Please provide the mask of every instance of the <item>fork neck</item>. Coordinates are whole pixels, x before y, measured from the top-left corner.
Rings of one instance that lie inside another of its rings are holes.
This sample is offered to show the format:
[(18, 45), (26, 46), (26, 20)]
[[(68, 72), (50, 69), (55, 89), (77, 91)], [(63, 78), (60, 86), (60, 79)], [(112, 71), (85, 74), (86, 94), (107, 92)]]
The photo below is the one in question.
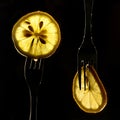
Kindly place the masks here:
[(84, 34), (84, 38), (87, 39), (87, 38), (90, 39), (92, 34), (92, 16), (93, 4), (93, 0), (84, 0), (84, 7), (85, 17), (85, 21)]

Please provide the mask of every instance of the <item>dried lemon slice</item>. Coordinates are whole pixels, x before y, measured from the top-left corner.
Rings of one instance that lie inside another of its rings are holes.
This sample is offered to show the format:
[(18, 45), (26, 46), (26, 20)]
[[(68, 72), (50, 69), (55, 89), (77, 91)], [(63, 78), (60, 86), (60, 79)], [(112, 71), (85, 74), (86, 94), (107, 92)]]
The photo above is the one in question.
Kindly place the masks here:
[(56, 20), (49, 14), (45, 12), (41, 11), (34, 11), (36, 12), (32, 12), (25, 15), (18, 20), (13, 27), (12, 32), (12, 39), (14, 43), (14, 45), (17, 51), (22, 55), (26, 57), (27, 56), (28, 56), (35, 59), (41, 58), (45, 58), (50, 56), (55, 52), (59, 45), (61, 40), (61, 37), (60, 28)]
[[(97, 113), (103, 110), (104, 106), (105, 107), (107, 103), (107, 94), (105, 89), (95, 69), (93, 68), (95, 67), (89, 66), (90, 67), (86, 67), (85, 73), (84, 71), (84, 67), (81, 68), (81, 89), (80, 89), (78, 77), (78, 71), (75, 75), (73, 81), (72, 87), (72, 91), (73, 97), (75, 101), (80, 108), (81, 109), (85, 112), (90, 113)], [(84, 83), (84, 72), (86, 76), (86, 89), (83, 88), (85, 88)]]

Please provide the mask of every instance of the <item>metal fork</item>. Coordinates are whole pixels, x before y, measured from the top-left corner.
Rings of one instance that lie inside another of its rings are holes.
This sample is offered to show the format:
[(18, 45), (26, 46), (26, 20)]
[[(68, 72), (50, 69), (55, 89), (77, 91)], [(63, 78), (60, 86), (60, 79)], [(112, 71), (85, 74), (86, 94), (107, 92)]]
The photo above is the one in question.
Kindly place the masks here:
[(85, 22), (84, 33), (83, 40), (79, 48), (78, 47), (77, 58), (77, 67), (79, 82), (79, 86), (81, 90), (81, 83), (82, 85), (81, 78), (81, 70), (83, 69), (81, 69), (83, 66), (84, 76), (84, 90), (86, 90), (87, 83), (89, 85), (88, 81), (89, 83), (88, 79), (87, 81), (86, 69), (89, 69), (90, 66), (93, 66), (96, 70), (97, 68), (97, 51), (96, 47), (93, 42), (92, 31), (92, 16), (93, 4), (93, 0), (84, 0), (84, 6), (85, 18)]
[(42, 63), (44, 63), (43, 59), (33, 59), (26, 57), (25, 63), (24, 66), (24, 77), (26, 81), (29, 91), (30, 99), (30, 109), (29, 120), (37, 120), (37, 110), (38, 102), (39, 86), (40, 86), (42, 82), (43, 70), (44, 64)]

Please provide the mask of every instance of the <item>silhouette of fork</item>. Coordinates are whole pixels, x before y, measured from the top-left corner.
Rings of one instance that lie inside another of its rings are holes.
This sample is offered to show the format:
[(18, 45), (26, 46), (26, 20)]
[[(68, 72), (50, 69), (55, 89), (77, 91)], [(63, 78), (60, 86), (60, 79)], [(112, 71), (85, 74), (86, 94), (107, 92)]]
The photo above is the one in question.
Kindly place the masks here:
[(37, 120), (37, 111), (38, 99), (39, 87), (42, 81), (43, 72), (43, 68), (44, 64), (43, 63), (43, 59), (32, 59), (27, 57), (25, 61), (24, 68), (24, 76), (29, 90), (30, 100), (30, 109), (29, 120)]
[(86, 90), (86, 83), (89, 82), (86, 78), (87, 78), (86, 73), (85, 74), (87, 67), (88, 69), (90, 65), (94, 66), (95, 69), (97, 69), (97, 50), (93, 42), (92, 33), (92, 14), (93, 4), (93, 0), (84, 0), (84, 6), (85, 18), (85, 22), (84, 33), (83, 40), (79, 48), (78, 47), (77, 58), (77, 67), (79, 82), (80, 88), (81, 90), (81, 83), (82, 85), (81, 78), (81, 67), (83, 67), (84, 75), (84, 90)]

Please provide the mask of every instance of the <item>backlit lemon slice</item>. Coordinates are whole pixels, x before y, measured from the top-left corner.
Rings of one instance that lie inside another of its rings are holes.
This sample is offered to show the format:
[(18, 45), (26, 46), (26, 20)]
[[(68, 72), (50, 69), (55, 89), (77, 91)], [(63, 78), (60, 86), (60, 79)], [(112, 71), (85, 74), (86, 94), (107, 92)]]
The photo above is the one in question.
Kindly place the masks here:
[(81, 90), (80, 87), (78, 77), (78, 71), (74, 77), (72, 87), (72, 91), (73, 97), (75, 101), (79, 107), (81, 109), (85, 112), (90, 113), (97, 113), (103, 110), (104, 106), (105, 107), (107, 103), (107, 94), (105, 89), (100, 79), (97, 74), (97, 73), (93, 67), (91, 66), (88, 67), (87, 66), (85, 71), (86, 77), (86, 88), (84, 85), (84, 69), (82, 66), (81, 71)]
[(49, 14), (45, 12), (41, 11), (34, 11), (36, 12), (32, 12), (25, 15), (18, 20), (13, 27), (12, 32), (12, 39), (14, 43), (14, 45), (17, 51), (24, 56), (28, 56), (35, 59), (41, 58), (45, 58), (50, 56), (55, 52), (59, 45), (61, 40), (61, 37), (60, 28), (56, 20)]

